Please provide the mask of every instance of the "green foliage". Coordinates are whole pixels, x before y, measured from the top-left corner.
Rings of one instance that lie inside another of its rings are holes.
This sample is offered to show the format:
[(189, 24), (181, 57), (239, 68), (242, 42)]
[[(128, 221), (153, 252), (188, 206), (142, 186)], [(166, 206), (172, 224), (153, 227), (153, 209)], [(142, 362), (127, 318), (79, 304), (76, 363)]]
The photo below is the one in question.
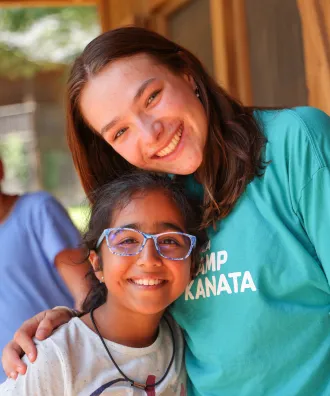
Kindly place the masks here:
[(81, 206), (77, 207), (70, 207), (68, 208), (68, 212), (72, 221), (78, 229), (78, 230), (82, 232), (82, 233), (85, 232), (88, 224), (89, 218), (89, 208), (86, 206)]
[(5, 75), (9, 78), (13, 78), (13, 79), (18, 77), (29, 78), (36, 74), (39, 70), (50, 70), (56, 68), (57, 66), (51, 63), (47, 62), (40, 62), (29, 60), (26, 56), (19, 48), (12, 46), (11, 47), (5, 44), (0, 42), (0, 75)]
[(7, 135), (5, 139), (2, 138), (0, 144), (0, 153), (2, 158), (5, 165), (6, 179), (11, 180), (19, 180), (20, 184), (25, 186), (27, 184), (29, 175), (28, 172), (27, 159), (27, 155), (24, 144), (21, 138), (16, 134), (10, 134), (12, 135)]
[[(0, 9), (0, 74), (10, 78), (24, 77), (29, 78), (41, 70), (56, 68), (58, 64), (69, 63), (79, 54), (88, 41), (95, 37), (98, 33), (98, 20), (96, 7), (55, 7), (53, 8), (8, 8)], [(58, 56), (59, 52), (63, 55)]]
[(8, 8), (0, 9), (0, 30), (5, 30), (13, 32), (21, 32), (28, 29), (36, 22), (48, 16), (53, 15), (57, 16), (63, 23), (63, 25), (75, 22), (84, 27), (88, 27), (93, 24), (97, 24), (97, 13), (95, 7), (56, 7), (50, 8)]

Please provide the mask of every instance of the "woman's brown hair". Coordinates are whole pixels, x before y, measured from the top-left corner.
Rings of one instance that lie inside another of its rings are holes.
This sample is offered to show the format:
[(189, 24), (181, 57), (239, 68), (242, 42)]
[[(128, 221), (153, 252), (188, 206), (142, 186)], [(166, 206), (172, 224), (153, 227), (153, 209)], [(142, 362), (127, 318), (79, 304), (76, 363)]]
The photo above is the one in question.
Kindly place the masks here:
[(204, 190), (204, 211), (203, 228), (228, 215), (249, 182), (256, 176), (260, 176), (264, 167), (261, 154), (265, 140), (253, 116), (250, 108), (245, 107), (228, 95), (207, 73), (199, 60), (187, 50), (162, 36), (154, 32), (139, 27), (124, 27), (104, 33), (92, 41), (74, 63), (68, 83), (68, 129), (67, 136), (74, 163), (87, 196), (95, 189), (112, 180), (125, 172), (130, 172), (135, 168), (113, 150), (109, 144), (86, 123), (80, 111), (79, 102), (81, 92), (88, 80), (97, 74), (112, 61), (142, 53), (148, 54), (160, 64), (166, 67), (173, 73), (190, 75), (194, 80), (199, 90), (200, 98), (206, 112), (208, 123), (208, 136), (202, 164), (195, 173)]

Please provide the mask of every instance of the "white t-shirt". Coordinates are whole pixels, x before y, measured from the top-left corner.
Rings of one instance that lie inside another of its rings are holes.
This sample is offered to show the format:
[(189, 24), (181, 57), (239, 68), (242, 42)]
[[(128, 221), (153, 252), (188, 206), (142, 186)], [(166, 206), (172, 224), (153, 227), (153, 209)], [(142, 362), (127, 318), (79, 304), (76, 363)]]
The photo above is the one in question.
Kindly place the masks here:
[[(75, 318), (61, 327), (50, 337), (44, 341), (36, 341), (38, 348), (38, 359), (31, 365), (25, 357), (28, 367), (26, 375), (18, 377), (16, 381), (9, 379), (0, 386), (0, 396), (88, 396), (109, 395), (126, 396), (130, 395), (139, 396), (145, 395), (186, 396), (186, 374), (184, 362), (184, 343), (181, 330), (171, 317), (166, 315), (174, 334), (175, 342), (175, 359), (171, 368), (163, 382), (157, 386), (146, 391), (134, 388), (127, 382), (116, 383), (109, 387), (108, 383), (122, 377), (111, 361), (97, 334), (87, 327), (79, 318)], [(172, 355), (173, 345), (170, 331), (166, 321), (162, 318), (158, 336), (153, 344), (145, 348), (133, 348), (117, 344), (107, 340), (105, 341), (115, 361), (126, 376), (138, 382), (151, 384), (157, 382), (164, 374), (169, 364)]]

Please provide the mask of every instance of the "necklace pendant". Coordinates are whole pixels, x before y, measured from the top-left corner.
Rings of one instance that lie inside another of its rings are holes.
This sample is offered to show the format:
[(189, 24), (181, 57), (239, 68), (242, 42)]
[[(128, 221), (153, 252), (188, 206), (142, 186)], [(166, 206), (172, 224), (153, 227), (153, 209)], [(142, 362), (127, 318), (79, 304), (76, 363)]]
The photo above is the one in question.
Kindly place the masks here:
[(146, 390), (146, 386), (147, 385), (143, 384), (137, 382), (133, 382), (131, 385), (134, 387), (144, 390)]

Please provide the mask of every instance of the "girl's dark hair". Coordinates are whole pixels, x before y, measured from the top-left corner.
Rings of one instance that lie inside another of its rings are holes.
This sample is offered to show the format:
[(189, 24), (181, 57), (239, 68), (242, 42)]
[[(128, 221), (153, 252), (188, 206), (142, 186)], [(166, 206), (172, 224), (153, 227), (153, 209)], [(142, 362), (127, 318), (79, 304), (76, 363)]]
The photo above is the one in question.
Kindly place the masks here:
[(112, 147), (85, 122), (79, 109), (79, 101), (82, 90), (90, 78), (96, 75), (106, 66), (115, 60), (141, 53), (149, 55), (176, 75), (185, 73), (191, 76), (197, 85), (200, 95), (200, 99), (205, 109), (208, 122), (208, 133), (203, 162), (197, 171), (199, 182), (204, 186), (204, 204), (203, 227), (228, 215), (249, 182), (256, 176), (260, 176), (264, 168), (261, 153), (265, 140), (253, 116), (251, 108), (245, 107), (228, 95), (207, 73), (201, 63), (192, 53), (157, 33), (136, 27), (124, 27), (104, 33), (92, 41), (74, 63), (68, 83), (68, 141), (74, 163), (80, 177), (85, 192), (89, 195), (91, 191), (116, 178), (124, 172), (131, 171), (135, 168), (114, 151)]
[[(108, 228), (112, 221), (112, 217), (115, 211), (123, 209), (132, 199), (135, 194), (143, 195), (154, 190), (162, 190), (173, 202), (178, 208), (183, 217), (186, 232), (197, 237), (196, 248), (192, 251), (191, 260), (192, 277), (196, 275), (200, 268), (201, 259), (200, 255), (202, 246), (207, 242), (206, 232), (200, 229), (201, 215), (201, 208), (194, 202), (186, 197), (182, 185), (166, 176), (162, 176), (141, 171), (137, 171), (120, 177), (96, 190), (91, 198), (93, 202), (87, 233), (86, 231), (83, 241), (88, 250), (96, 250), (96, 245), (98, 240), (104, 229)], [(106, 301), (107, 291), (105, 284), (99, 282), (92, 269), (88, 275), (92, 282), (91, 289), (84, 302), (82, 308), (84, 312), (88, 312), (92, 309), (101, 305)], [(102, 267), (102, 258), (100, 257), (100, 264)]]

